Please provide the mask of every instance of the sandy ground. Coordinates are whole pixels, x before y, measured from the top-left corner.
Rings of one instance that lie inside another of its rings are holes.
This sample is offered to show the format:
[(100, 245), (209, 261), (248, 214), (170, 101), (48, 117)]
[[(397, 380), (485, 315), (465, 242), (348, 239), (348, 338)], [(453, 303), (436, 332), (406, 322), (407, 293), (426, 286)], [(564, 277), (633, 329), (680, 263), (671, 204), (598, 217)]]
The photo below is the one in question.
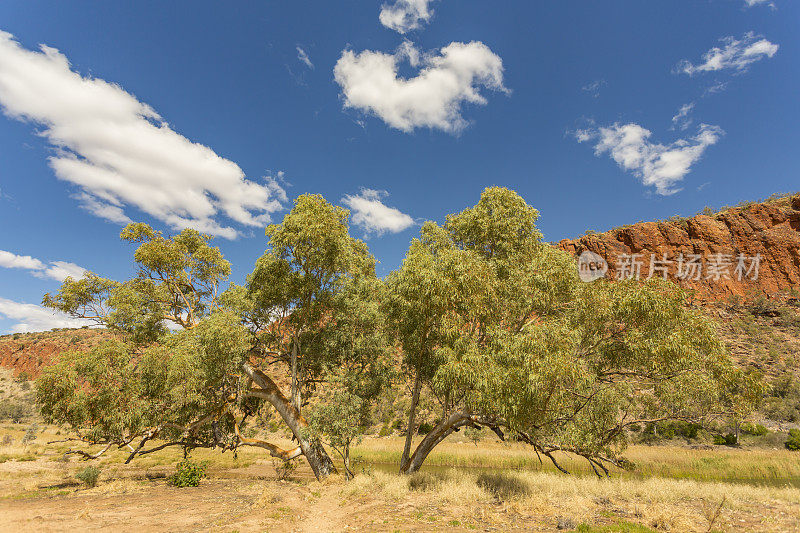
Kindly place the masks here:
[[(93, 531), (216, 531), (327, 532), (350, 531), (558, 531), (558, 517), (544, 509), (527, 507), (524, 503), (482, 499), (445, 503), (429, 493), (413, 491), (393, 497), (379, 489), (356, 490), (340, 478), (324, 483), (316, 482), (305, 469), (298, 470), (290, 481), (278, 481), (271, 464), (261, 463), (238, 469), (212, 471), (198, 488), (174, 488), (161, 477), (169, 471), (165, 466), (144, 470), (133, 467), (122, 467), (102, 477), (97, 487), (88, 489), (76, 484), (67, 474), (77, 465), (39, 460), (27, 462), (7, 462), (0, 464), (0, 531), (18, 532)], [(714, 529), (723, 531), (800, 531), (800, 510), (788, 503), (770, 502), (763, 505), (724, 510)], [(596, 501), (593, 523), (610, 524), (622, 520), (637, 522), (636, 506), (624, 502)], [(666, 526), (657, 529), (677, 531)]]

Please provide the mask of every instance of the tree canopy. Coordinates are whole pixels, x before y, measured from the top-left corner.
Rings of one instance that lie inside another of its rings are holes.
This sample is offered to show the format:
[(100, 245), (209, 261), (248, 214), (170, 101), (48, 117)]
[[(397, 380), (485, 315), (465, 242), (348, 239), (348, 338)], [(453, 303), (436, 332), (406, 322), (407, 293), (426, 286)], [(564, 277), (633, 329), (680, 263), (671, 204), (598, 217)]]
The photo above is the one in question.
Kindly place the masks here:
[[(512, 191), (496, 187), (485, 190), (477, 206), (447, 217), (444, 227), (430, 222), (423, 226), (420, 238), (413, 242), (400, 269), (388, 277), (390, 295), (387, 305), (396, 337), (404, 350), (404, 365), (413, 378), (415, 395), (424, 383), (443, 405), (440, 421), (411, 454), (408, 439), (400, 470), (417, 471), (430, 451), (448, 435), (464, 426), (487, 427), (501, 434), (509, 432), (555, 462), (553, 451), (569, 451), (585, 457), (596, 469), (615, 458), (625, 442), (625, 428), (635, 423), (673, 419), (694, 420), (720, 413), (725, 396), (741, 375), (733, 368), (711, 322), (686, 306), (686, 296), (677, 286), (664, 281), (581, 282), (571, 256), (543, 242), (535, 224), (539, 213)], [(412, 397), (408, 426), (414, 427), (416, 404)]]
[[(135, 245), (136, 276), (120, 282), (89, 273), (79, 280), (67, 278), (57, 294), (44, 296), (45, 305), (74, 316), (87, 318), (117, 334), (115, 339), (88, 351), (66, 353), (37, 380), (37, 394), (45, 419), (70, 426), (81, 440), (101, 446), (99, 453), (77, 452), (92, 458), (113, 446), (130, 449), (128, 460), (169, 446), (208, 447), (234, 451), (240, 446), (259, 446), (285, 461), (303, 455), (319, 479), (334, 471), (325, 444), (339, 452), (349, 475), (349, 449), (368, 426), (370, 409), (392, 378), (406, 381), (412, 392), (400, 471), (415, 472), (439, 442), (462, 427), (489, 428), (504, 438), (510, 434), (557, 464), (554, 451), (569, 452), (583, 456), (597, 472), (618, 461), (630, 424), (668, 420), (697, 420), (733, 412), (741, 416), (754, 399), (757, 388), (733, 367), (709, 320), (688, 306), (684, 292), (664, 280), (583, 283), (579, 278), (573, 258), (544, 242), (536, 224), (539, 213), (513, 191), (494, 186), (484, 191), (477, 205), (447, 217), (443, 225), (426, 221), (399, 268), (382, 280), (375, 276), (375, 261), (364, 242), (350, 236), (347, 211), (315, 195), (301, 195), (281, 223), (266, 227), (267, 247), (243, 285), (229, 284), (230, 266), (208, 236), (189, 229), (169, 238), (144, 223), (129, 224), (120, 238)], [(251, 435), (245, 427), (276, 412), (298, 445), (289, 451)], [(411, 453), (422, 392), (439, 400), (440, 420)]]

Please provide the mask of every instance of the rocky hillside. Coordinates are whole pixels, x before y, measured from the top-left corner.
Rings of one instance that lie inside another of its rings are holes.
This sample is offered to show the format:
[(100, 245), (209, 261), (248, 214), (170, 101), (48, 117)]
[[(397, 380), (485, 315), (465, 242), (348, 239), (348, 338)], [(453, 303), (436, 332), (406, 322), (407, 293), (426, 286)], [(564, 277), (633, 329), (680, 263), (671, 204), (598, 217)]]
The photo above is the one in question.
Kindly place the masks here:
[(613, 229), (604, 233), (589, 232), (579, 239), (559, 241), (558, 247), (577, 256), (588, 251), (601, 256), (608, 264), (607, 278), (634, 277), (665, 276), (688, 289), (694, 289), (699, 299), (710, 301), (725, 300), (735, 295), (744, 296), (760, 293), (769, 295), (792, 289), (800, 289), (800, 194), (782, 196), (758, 203), (749, 203), (715, 212), (710, 210), (689, 218), (674, 217), (660, 222), (642, 222)]
[(103, 340), (109, 338), (109, 333), (103, 330), (87, 329), (58, 329), (54, 331), (30, 333), (17, 333), (9, 335), (0, 336), (0, 367), (11, 368), (15, 377), (22, 375), (30, 379), (37, 377), (42, 367), (55, 359), (60, 353), (70, 350), (84, 350), (96, 345)]

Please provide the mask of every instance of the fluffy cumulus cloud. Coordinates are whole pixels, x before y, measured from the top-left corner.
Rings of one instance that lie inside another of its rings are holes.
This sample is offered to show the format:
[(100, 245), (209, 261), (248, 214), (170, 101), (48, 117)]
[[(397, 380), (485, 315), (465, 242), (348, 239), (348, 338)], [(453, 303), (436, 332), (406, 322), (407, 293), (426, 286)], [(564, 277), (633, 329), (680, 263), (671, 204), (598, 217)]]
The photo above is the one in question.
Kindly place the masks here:
[(777, 53), (779, 46), (752, 32), (748, 32), (739, 40), (731, 36), (720, 39), (723, 45), (722, 47), (714, 47), (704, 54), (701, 63), (694, 64), (687, 60), (682, 60), (677, 66), (677, 71), (691, 76), (698, 73), (719, 71), (727, 69), (733, 70), (739, 73), (747, 71), (751, 64), (765, 58), (771, 58)]
[(69, 277), (76, 279), (81, 278), (87, 270), (74, 263), (62, 261), (53, 261), (48, 264), (38, 259), (28, 256), (21, 256), (8, 251), (0, 250), (0, 267), (7, 268), (17, 268), (29, 270), (34, 276), (53, 279), (60, 282)]
[(364, 188), (356, 195), (347, 195), (342, 198), (342, 202), (351, 209), (351, 220), (353, 224), (363, 228), (366, 232), (381, 235), (386, 232), (397, 233), (411, 227), (415, 223), (410, 216), (384, 204), (381, 199), (389, 194), (385, 191), (380, 191)]
[(420, 28), (425, 24), (429, 22), (433, 15), (433, 11), (430, 6), (434, 0), (396, 0), (391, 4), (383, 4), (379, 15), (379, 19), (382, 25), (403, 34)]
[(45, 265), (41, 261), (30, 256), (22, 256), (4, 250), (0, 250), (0, 267), (7, 268), (14, 268), (34, 270), (40, 270), (45, 268)]
[(658, 194), (669, 195), (679, 191), (676, 185), (691, 171), (691, 166), (699, 160), (708, 147), (717, 143), (724, 133), (719, 127), (705, 124), (700, 125), (697, 135), (691, 138), (678, 140), (668, 145), (650, 141), (652, 132), (634, 123), (621, 125), (616, 123), (611, 126), (575, 131), (575, 137), (580, 142), (595, 141), (595, 155), (600, 156), (606, 153), (624, 170), (633, 172), (645, 185), (655, 187)]
[[(393, 53), (374, 51), (355, 52), (344, 50), (334, 69), (335, 80), (341, 87), (345, 107), (357, 109), (380, 118), (391, 127), (407, 132), (423, 127), (457, 133), (469, 125), (460, 112), (463, 103), (485, 105), (488, 100), (480, 93), (481, 88), (506, 92), (503, 82), (503, 61), (482, 42), (459, 43), (453, 42), (436, 53), (423, 54), (408, 40)], [(419, 69), (417, 76), (406, 79), (398, 76), (398, 64), (407, 60), (410, 66)]]
[(73, 318), (63, 314), (55, 312), (37, 305), (18, 302), (0, 297), (0, 316), (15, 322), (8, 331), (9, 333), (43, 331), (55, 328), (75, 328), (90, 325), (88, 321)]
[(39, 273), (33, 273), (38, 276), (50, 278), (59, 281), (63, 281), (68, 277), (75, 279), (81, 279), (87, 270), (74, 263), (62, 261), (53, 261), (50, 266)]
[(41, 134), (57, 149), (49, 161), (57, 177), (80, 188), (79, 200), (83, 208), (96, 215), (117, 223), (129, 222), (125, 209), (134, 206), (177, 230), (189, 227), (228, 238), (234, 238), (240, 233), (230, 222), (253, 227), (267, 225), (272, 213), (282, 208), (285, 194), (277, 182), (268, 177), (261, 183), (247, 180), (238, 165), (221, 157), (208, 147), (191, 141), (171, 129), (155, 110), (118, 86), (100, 79), (84, 77), (72, 70), (67, 58), (56, 49), (41, 45), (41, 52), (24, 49), (11, 34), (0, 32), (0, 102), (6, 115), (39, 125)]

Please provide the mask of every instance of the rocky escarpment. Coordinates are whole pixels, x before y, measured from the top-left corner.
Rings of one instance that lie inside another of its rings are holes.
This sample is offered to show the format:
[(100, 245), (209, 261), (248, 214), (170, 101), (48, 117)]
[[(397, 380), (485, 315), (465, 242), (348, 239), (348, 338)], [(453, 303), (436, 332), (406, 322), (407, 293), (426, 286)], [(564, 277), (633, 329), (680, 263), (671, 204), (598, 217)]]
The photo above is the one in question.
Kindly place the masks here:
[(38, 376), (43, 366), (50, 364), (62, 353), (69, 350), (83, 351), (90, 348), (111, 337), (109, 333), (104, 330), (82, 329), (62, 329), (48, 332), (17, 333), (0, 337), (0, 366), (13, 369), (14, 377), (22, 374), (30, 379)]
[[(791, 289), (800, 289), (800, 194), (723, 210), (717, 213), (701, 214), (688, 218), (673, 218), (658, 222), (643, 222), (619, 228), (603, 233), (589, 234), (577, 239), (559, 241), (558, 247), (578, 257), (587, 250), (602, 257), (608, 264), (607, 278), (617, 279), (638, 273), (641, 278), (653, 276), (667, 277), (685, 288), (695, 290), (700, 299), (721, 300), (734, 295), (745, 296), (754, 292), (772, 294)], [(693, 267), (689, 263), (701, 264)]]

